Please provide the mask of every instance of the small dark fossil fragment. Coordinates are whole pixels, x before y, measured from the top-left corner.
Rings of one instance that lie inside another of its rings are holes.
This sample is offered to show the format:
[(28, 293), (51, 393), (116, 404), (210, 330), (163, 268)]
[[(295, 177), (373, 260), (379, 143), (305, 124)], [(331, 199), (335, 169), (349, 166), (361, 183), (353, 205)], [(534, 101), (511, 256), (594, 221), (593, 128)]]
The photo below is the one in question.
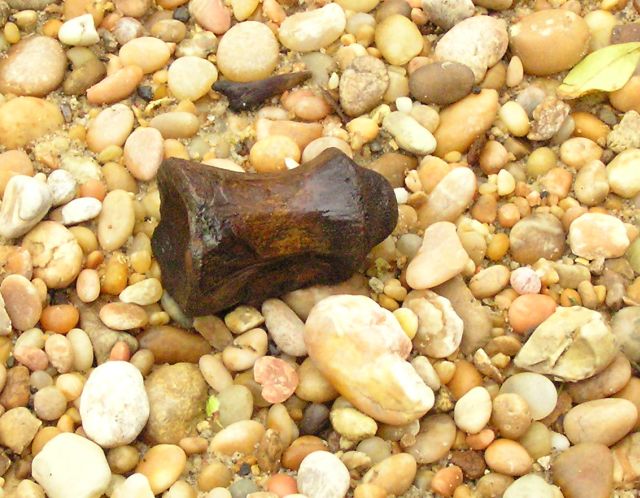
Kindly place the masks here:
[(152, 238), (153, 251), (161, 266), (164, 286), (177, 303), (190, 315), (211, 314), (240, 303), (259, 304), (263, 299), (315, 284), (333, 284), (349, 278), (362, 264), (370, 249), (390, 234), (397, 221), (397, 206), (393, 190), (382, 175), (357, 165), (338, 149), (332, 148), (294, 170), (267, 174), (238, 173), (176, 158), (164, 160), (157, 175), (161, 201), (161, 220)]

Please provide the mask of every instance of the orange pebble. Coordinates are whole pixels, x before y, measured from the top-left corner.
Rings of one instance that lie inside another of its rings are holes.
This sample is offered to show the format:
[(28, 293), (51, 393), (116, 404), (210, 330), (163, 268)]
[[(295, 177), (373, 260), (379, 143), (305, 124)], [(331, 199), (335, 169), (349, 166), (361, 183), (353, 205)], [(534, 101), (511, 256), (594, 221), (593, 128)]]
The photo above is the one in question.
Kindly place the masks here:
[(281, 498), (287, 495), (294, 494), (298, 492), (297, 485), (295, 479), (288, 475), (284, 474), (275, 474), (271, 476), (267, 482), (267, 490), (278, 495)]
[(493, 430), (489, 429), (483, 429), (482, 431), (476, 434), (468, 435), (466, 437), (466, 443), (471, 449), (476, 450), (483, 450), (491, 444), (495, 438), (495, 434)]
[(511, 304), (508, 311), (508, 316), (509, 322), (513, 329), (516, 333), (523, 334), (536, 327), (553, 314), (557, 306), (556, 302), (551, 297), (541, 294), (527, 294), (517, 297)]
[(109, 360), (116, 361), (118, 360), (123, 361), (128, 361), (131, 355), (129, 346), (126, 342), (122, 341), (117, 341), (112, 348), (109, 356)]
[(46, 307), (42, 312), (40, 320), (42, 328), (46, 331), (52, 331), (58, 333), (65, 334), (77, 325), (79, 318), (79, 312), (72, 304), (63, 304), (61, 305), (54, 305)]
[(103, 201), (106, 195), (107, 191), (106, 185), (99, 181), (100, 180), (91, 179), (79, 186), (79, 197), (92, 197), (97, 199)]
[(461, 398), (466, 393), (473, 388), (482, 385), (482, 377), (481, 375), (473, 364), (465, 360), (458, 360), (455, 364), (456, 368), (453, 376), (447, 385), (452, 395), (456, 400)]
[(461, 468), (455, 465), (451, 465), (451, 466), (438, 470), (431, 481), (431, 489), (435, 492), (443, 496), (447, 497), (451, 497), (456, 487), (457, 487), (462, 483), (463, 475)]

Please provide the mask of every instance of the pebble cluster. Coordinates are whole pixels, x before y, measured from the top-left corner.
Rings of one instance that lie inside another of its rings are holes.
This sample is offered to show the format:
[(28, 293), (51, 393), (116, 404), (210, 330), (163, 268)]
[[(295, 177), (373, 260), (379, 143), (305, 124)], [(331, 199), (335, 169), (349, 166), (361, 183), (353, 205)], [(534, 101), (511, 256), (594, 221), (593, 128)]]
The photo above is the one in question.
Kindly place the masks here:
[[(0, 498), (374, 498), (395, 497), (512, 498), (634, 498), (640, 481), (640, 79), (638, 70), (618, 89), (564, 100), (557, 90), (564, 76), (590, 53), (614, 44), (640, 42), (639, 0), (62, 0), (0, 0)], [(362, 272), (342, 284), (298, 290), (253, 307), (242, 305), (218, 316), (186, 317), (163, 287), (150, 242), (161, 213), (155, 177), (162, 160), (173, 156), (245, 173), (286, 171), (334, 146), (385, 177), (396, 191), (399, 215), (393, 234), (373, 249)], [(250, 111), (232, 112), (227, 97), (211, 88), (217, 82), (247, 83), (307, 70), (310, 78)]]

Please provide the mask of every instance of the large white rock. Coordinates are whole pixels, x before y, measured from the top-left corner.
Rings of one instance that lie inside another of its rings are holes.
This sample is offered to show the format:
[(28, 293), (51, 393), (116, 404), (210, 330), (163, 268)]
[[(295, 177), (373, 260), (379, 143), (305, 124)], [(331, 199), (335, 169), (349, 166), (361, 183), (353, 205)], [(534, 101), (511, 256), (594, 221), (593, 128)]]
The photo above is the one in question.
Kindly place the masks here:
[(109, 361), (97, 367), (91, 374), (84, 387), (80, 402), (80, 411), (83, 428), (88, 436), (103, 447), (114, 447), (130, 443), (138, 436), (144, 427), (149, 417), (149, 403), (142, 376), (139, 370), (130, 363), (123, 361)]
[(35, 480), (43, 487), (49, 498), (100, 498), (107, 489), (111, 478), (111, 472), (102, 449), (95, 443), (74, 433), (62, 433), (50, 440), (36, 456), (32, 463), (32, 474)]

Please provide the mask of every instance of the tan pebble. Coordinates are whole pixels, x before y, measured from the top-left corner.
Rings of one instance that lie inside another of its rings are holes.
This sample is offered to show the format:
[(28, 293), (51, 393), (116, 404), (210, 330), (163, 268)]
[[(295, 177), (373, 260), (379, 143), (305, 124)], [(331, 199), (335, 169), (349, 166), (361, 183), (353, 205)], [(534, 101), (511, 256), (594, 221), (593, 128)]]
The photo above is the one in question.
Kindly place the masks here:
[(128, 97), (133, 93), (142, 79), (144, 74), (142, 69), (137, 66), (126, 66), (109, 75), (104, 79), (87, 89), (87, 99), (90, 103), (95, 105), (115, 103)]
[(252, 165), (257, 172), (270, 172), (283, 171), (287, 169), (285, 162), (287, 158), (292, 159), (297, 162), (300, 160), (300, 150), (295, 142), (287, 136), (281, 136), (275, 135), (263, 139), (256, 142), (251, 149), (250, 154), (250, 160)]
[(189, 11), (195, 19), (203, 28), (216, 34), (220, 34), (224, 33), (229, 29), (231, 22), (231, 17), (230, 12), (222, 0), (198, 0), (189, 2)]
[(133, 201), (130, 194), (122, 190), (115, 190), (108, 193), (103, 202), (103, 207), (98, 219), (98, 239), (101, 247), (107, 251), (111, 251), (119, 248), (125, 243), (132, 233), (135, 221), (135, 217)]
[(287, 120), (272, 120), (261, 118), (256, 121), (256, 138), (259, 140), (272, 136), (280, 135), (290, 137), (298, 146), (302, 151), (310, 143), (314, 140), (321, 137), (324, 129), (320, 123), (306, 123)]
[(9, 275), (4, 279), (0, 285), (0, 292), (4, 301), (4, 306), (11, 320), (12, 326), (19, 330), (27, 330), (35, 326), (39, 320), (42, 310), (42, 306), (38, 292), (30, 281), (21, 275)]
[(200, 126), (200, 120), (194, 114), (187, 112), (176, 111), (174, 112), (169, 112), (157, 115), (149, 123), (150, 127), (158, 129), (164, 139), (181, 138), (189, 138), (196, 134)]
[(413, 482), (416, 474), (417, 467), (415, 458), (411, 455), (407, 453), (398, 453), (383, 460), (372, 467), (362, 478), (362, 483), (376, 485), (384, 489), (390, 494), (400, 496), (408, 490)]
[(215, 435), (211, 442), (210, 449), (212, 452), (226, 455), (232, 455), (236, 451), (248, 455), (253, 453), (257, 445), (264, 435), (265, 429), (263, 425), (257, 422), (250, 420), (241, 421), (231, 424)]
[(84, 269), (79, 273), (76, 283), (76, 291), (80, 300), (86, 303), (90, 303), (96, 300), (100, 294), (100, 281), (98, 271), (91, 269)]
[(154, 178), (161, 163), (163, 158), (163, 138), (161, 134), (157, 129), (148, 127), (139, 127), (128, 137), (124, 146), (124, 161), (127, 168), (136, 179), (144, 181), (148, 181)]
[(527, 401), (517, 393), (505, 393), (500, 394), (494, 398), (491, 421), (499, 431), (501, 436), (511, 439), (517, 439), (524, 435), (529, 427), (532, 421), (531, 413)]
[(630, 245), (626, 230), (622, 221), (611, 215), (599, 213), (586, 213), (574, 220), (570, 226), (568, 239), (572, 252), (578, 256), (588, 259), (621, 257)]
[(631, 366), (629, 361), (624, 354), (619, 353), (607, 368), (594, 376), (579, 382), (568, 384), (567, 390), (574, 402), (579, 403), (608, 397), (624, 388), (628, 383), (631, 377)]
[(478, 386), (471, 389), (460, 398), (456, 403), (454, 410), (454, 420), (458, 428), (470, 434), (475, 434), (480, 432), (488, 422), (491, 416), (492, 408), (492, 403), (490, 394), (485, 387)]
[(301, 119), (308, 121), (318, 121), (324, 118), (331, 112), (331, 108), (325, 99), (309, 90), (295, 90), (281, 97), (281, 102), (284, 108), (292, 112)]
[(565, 164), (578, 170), (593, 160), (599, 160), (602, 156), (603, 151), (601, 147), (590, 139), (582, 137), (574, 137), (563, 142), (560, 148), (560, 158)]
[(452, 222), (456, 220), (472, 202), (476, 189), (476, 176), (470, 168), (460, 167), (452, 170), (438, 183), (425, 203), (418, 208), (419, 222), (420, 227), (425, 228), (433, 223), (440, 221), (447, 221)]
[(283, 45), (291, 50), (302, 52), (316, 51), (327, 46), (336, 40), (344, 31), (346, 24), (346, 16), (344, 10), (337, 4), (331, 3), (311, 11), (300, 12), (289, 16), (281, 23), (278, 33), (278, 38)]
[[(466, 152), (476, 138), (488, 130), (497, 115), (499, 109), (498, 94), (495, 90), (484, 89), (478, 94), (472, 94), (449, 106), (440, 112), (440, 124), (434, 134), (437, 144), (435, 155), (439, 157), (445, 157), (449, 152), (456, 151), (462, 153)], [(474, 119), (468, 120), (471, 115)]]
[(142, 327), (148, 322), (148, 317), (145, 311), (142, 307), (132, 304), (114, 302), (104, 305), (100, 310), (99, 316), (102, 322), (110, 328), (117, 330), (127, 330)]
[(452, 447), (456, 438), (456, 427), (454, 422), (450, 416), (446, 414), (438, 414), (425, 417), (422, 421), (420, 427), (420, 431), (416, 438), (415, 443), (406, 449), (415, 459), (418, 464), (427, 464), (436, 462), (447, 455)]
[(519, 372), (507, 378), (504, 382), (500, 389), (500, 393), (515, 393), (524, 399), (528, 404), (533, 420), (539, 420), (543, 419), (551, 414), (557, 405), (558, 395), (555, 385), (546, 377), (540, 374), (531, 372)]
[(626, 399), (610, 398), (584, 402), (569, 410), (564, 419), (564, 431), (573, 444), (586, 443), (598, 443), (610, 446), (626, 436), (634, 427), (638, 417), (638, 413), (635, 405)]
[(0, 154), (0, 199), (2, 198), (7, 184), (11, 177), (18, 175), (33, 176), (34, 172), (32, 163), (28, 155), (23, 150), (10, 150)]
[(616, 156), (607, 166), (607, 178), (612, 191), (617, 194), (626, 198), (630, 198), (636, 195), (640, 190), (640, 175), (636, 172), (640, 163), (640, 149), (629, 148)]
[(493, 265), (482, 270), (472, 277), (469, 283), (469, 288), (475, 297), (479, 299), (494, 296), (499, 292), (506, 287), (509, 282), (510, 276), (510, 271), (505, 265)]
[(640, 77), (634, 76), (621, 88), (613, 92), (609, 93), (609, 101), (613, 107), (622, 112), (626, 112), (630, 110), (640, 111), (640, 101), (638, 98), (638, 90), (640, 90)]
[(532, 264), (543, 258), (550, 260), (556, 260), (563, 252), (565, 245), (565, 234), (562, 224), (555, 216), (546, 213), (540, 214), (535, 213), (519, 221), (511, 230), (509, 235), (510, 251), (514, 259), (520, 263)]
[(207, 60), (199, 57), (189, 55), (176, 59), (170, 66), (168, 72), (168, 85), (175, 98), (193, 101), (198, 100), (209, 92), (213, 83), (217, 80), (218, 72), (215, 66)]
[(147, 477), (152, 491), (154, 495), (161, 493), (170, 488), (173, 483), (175, 483), (184, 470), (186, 465), (186, 454), (178, 445), (160, 444), (149, 449), (135, 470)]
[(375, 34), (376, 46), (380, 51), (385, 59), (391, 64), (401, 66), (405, 64), (421, 52), (424, 43), (420, 32), (415, 24), (405, 17), (399, 14), (395, 14), (388, 17), (381, 22), (376, 26)]
[(600, 444), (585, 443), (576, 445), (561, 453), (552, 463), (552, 474), (554, 483), (560, 487), (565, 497), (572, 498), (588, 497), (593, 498), (609, 498), (613, 488), (613, 459), (610, 450), (605, 446)]
[(518, 476), (523, 475), (530, 471), (533, 461), (523, 446), (516, 442), (508, 439), (498, 439), (489, 445), (485, 452), (485, 459), (488, 466), (493, 470), (511, 476)]
[(299, 383), (295, 393), (300, 399), (311, 402), (318, 403), (323, 403), (336, 399), (339, 394), (329, 381), (318, 369), (308, 357), (303, 362), (298, 369)]
[(461, 468), (455, 465), (450, 465), (451, 466), (438, 470), (431, 481), (431, 489), (438, 494), (446, 497), (455, 496), (454, 492), (458, 486), (463, 482), (463, 473)]
[(463, 359), (456, 361), (453, 375), (450, 381), (446, 383), (452, 395), (455, 399), (459, 399), (471, 389), (482, 384), (482, 377), (473, 364)]
[(19, 148), (61, 127), (63, 123), (63, 117), (58, 107), (53, 103), (34, 97), (18, 97), (8, 101), (0, 106), (0, 144), (8, 148)]
[(136, 66), (142, 69), (143, 73), (147, 74), (157, 71), (166, 65), (170, 56), (168, 45), (158, 38), (143, 36), (132, 40), (126, 43), (120, 48), (119, 55), (121, 61), (124, 66)]
[(129, 107), (123, 104), (116, 104), (101, 111), (96, 118), (92, 120), (87, 130), (86, 140), (89, 147), (93, 152), (100, 152), (110, 145), (122, 146), (133, 128), (134, 122), (134, 117), (133, 113)]
[(463, 270), (469, 259), (459, 240), (454, 223), (443, 221), (429, 226), (425, 232), (422, 246), (407, 268), (406, 276), (407, 282), (413, 289), (425, 289), (434, 287), (448, 280)]
[(321, 137), (314, 140), (306, 146), (302, 154), (301, 159), (302, 163), (305, 163), (313, 159), (329, 148), (337, 148), (351, 158), (353, 158), (353, 151), (347, 142), (339, 138), (328, 136), (326, 137)]

